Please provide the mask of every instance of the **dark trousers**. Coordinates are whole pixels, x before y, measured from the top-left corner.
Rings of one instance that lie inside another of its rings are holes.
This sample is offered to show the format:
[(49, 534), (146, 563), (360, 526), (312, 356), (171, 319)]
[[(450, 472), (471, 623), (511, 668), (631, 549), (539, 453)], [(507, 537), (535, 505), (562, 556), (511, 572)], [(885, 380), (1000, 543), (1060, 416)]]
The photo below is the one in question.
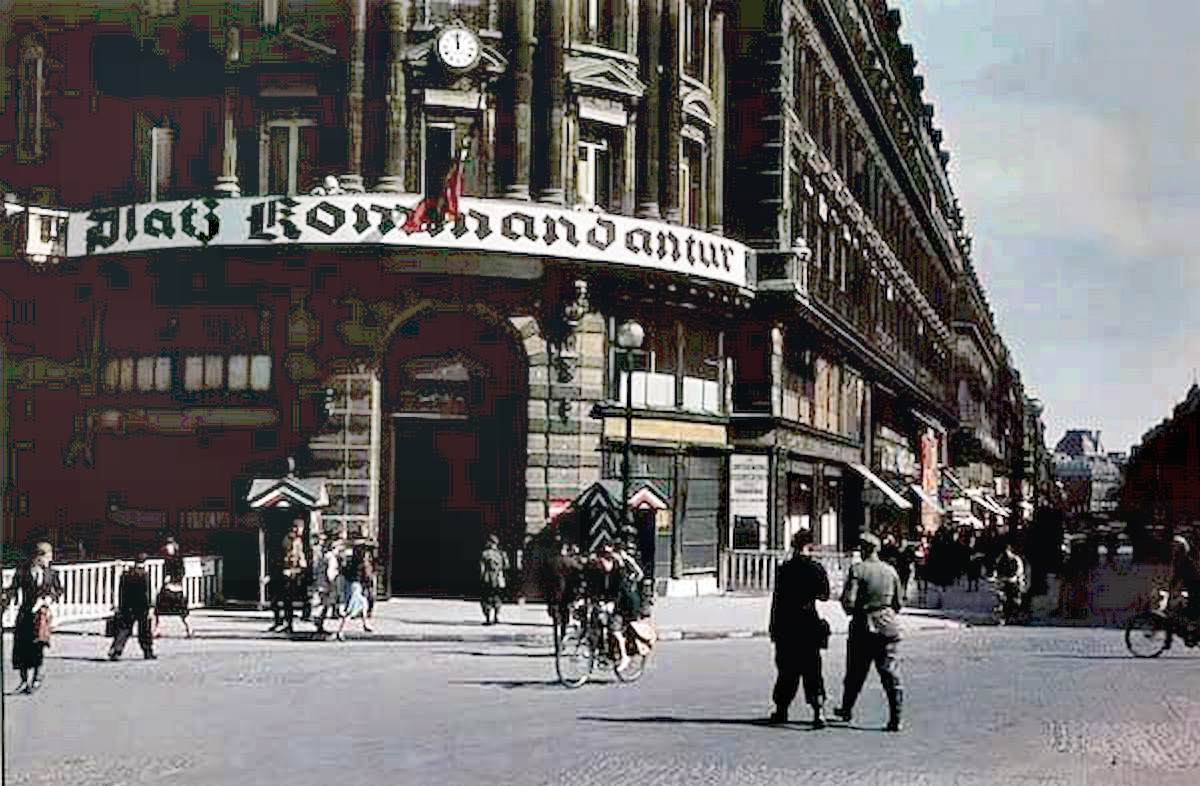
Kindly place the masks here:
[(873, 662), (888, 697), (890, 705), (894, 703), (901, 690), (901, 683), (898, 671), (898, 639), (889, 639), (867, 630), (865, 622), (860, 623), (856, 620), (851, 626), (847, 647), (847, 663), (844, 683), (843, 708), (849, 710), (854, 706)]
[(117, 617), (116, 630), (110, 650), (110, 654), (119, 656), (123, 654), (126, 644), (131, 635), (136, 624), (138, 641), (144, 654), (148, 655), (153, 653), (153, 642), (149, 611), (143, 613), (121, 616)]
[(280, 576), (272, 580), (273, 591), (272, 596), (272, 609), (275, 625), (285, 623), (288, 629), (293, 628), (294, 618), (294, 604), (302, 591), (301, 580), (297, 577)]
[(778, 674), (773, 693), (773, 699), (777, 713), (785, 715), (793, 700), (802, 680), (806, 702), (813, 707), (824, 705), (825, 691), (822, 670), (821, 650), (810, 645), (776, 644), (775, 659)]

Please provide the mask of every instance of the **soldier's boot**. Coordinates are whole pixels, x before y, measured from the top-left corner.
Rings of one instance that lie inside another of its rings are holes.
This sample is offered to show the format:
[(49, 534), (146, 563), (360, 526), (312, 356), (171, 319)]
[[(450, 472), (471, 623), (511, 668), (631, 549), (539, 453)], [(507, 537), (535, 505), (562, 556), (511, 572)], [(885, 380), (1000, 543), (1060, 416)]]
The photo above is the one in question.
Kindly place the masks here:
[(896, 687), (888, 692), (889, 716), (889, 720), (886, 729), (889, 732), (898, 732), (902, 730), (902, 723), (901, 718), (903, 703), (903, 692), (902, 688)]
[(823, 705), (819, 703), (812, 705), (813, 715), (813, 719), (812, 724), (814, 729), (822, 729), (826, 727), (823, 710)]

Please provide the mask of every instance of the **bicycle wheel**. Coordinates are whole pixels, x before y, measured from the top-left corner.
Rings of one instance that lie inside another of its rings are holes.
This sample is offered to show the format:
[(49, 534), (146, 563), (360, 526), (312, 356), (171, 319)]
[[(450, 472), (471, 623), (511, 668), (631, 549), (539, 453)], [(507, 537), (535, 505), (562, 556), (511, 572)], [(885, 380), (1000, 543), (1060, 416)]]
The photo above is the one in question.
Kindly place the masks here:
[(619, 681), (628, 683), (637, 681), (644, 673), (648, 659), (648, 655), (638, 654), (631, 654), (629, 657), (629, 663), (624, 670), (618, 669), (619, 663), (614, 663), (614, 672)]
[(569, 688), (578, 688), (587, 682), (594, 667), (595, 653), (591, 639), (579, 625), (572, 625), (556, 642), (556, 669), (560, 683)]
[(1152, 658), (1157, 657), (1166, 649), (1170, 639), (1170, 634), (1167, 621), (1157, 614), (1149, 613), (1143, 613), (1130, 620), (1126, 627), (1125, 634), (1125, 640), (1128, 650), (1137, 658)]

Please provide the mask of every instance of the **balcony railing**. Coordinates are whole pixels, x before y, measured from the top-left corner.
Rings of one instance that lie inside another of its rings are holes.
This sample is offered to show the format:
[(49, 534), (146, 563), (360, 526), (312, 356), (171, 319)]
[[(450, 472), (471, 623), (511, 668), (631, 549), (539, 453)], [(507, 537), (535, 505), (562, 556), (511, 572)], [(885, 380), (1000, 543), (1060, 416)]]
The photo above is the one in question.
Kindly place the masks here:
[[(101, 619), (109, 615), (117, 603), (120, 576), (132, 565), (132, 561), (114, 560), (60, 565), (52, 567), (60, 576), (64, 592), (60, 600), (50, 607), (53, 624)], [(192, 609), (214, 604), (222, 594), (223, 572), (222, 558), (217, 556), (185, 557), (184, 590)], [(153, 559), (146, 562), (152, 603), (163, 584), (163, 559)], [(15, 623), (17, 598), (13, 598), (11, 604), (3, 611), (3, 626), (9, 628)], [(4, 587), (11, 586), (15, 570), (7, 569), (3, 571)]]
[(817, 301), (830, 313), (840, 317), (892, 361), (908, 378), (938, 401), (949, 406), (953, 405), (950, 385), (941, 379), (914, 354), (906, 349), (891, 335), (881, 331), (871, 319), (868, 308), (857, 300), (854, 292), (842, 290), (837, 281), (830, 281), (827, 273), (814, 261), (804, 262), (798, 254), (787, 252), (761, 253), (757, 255), (757, 283), (759, 291), (791, 292)]

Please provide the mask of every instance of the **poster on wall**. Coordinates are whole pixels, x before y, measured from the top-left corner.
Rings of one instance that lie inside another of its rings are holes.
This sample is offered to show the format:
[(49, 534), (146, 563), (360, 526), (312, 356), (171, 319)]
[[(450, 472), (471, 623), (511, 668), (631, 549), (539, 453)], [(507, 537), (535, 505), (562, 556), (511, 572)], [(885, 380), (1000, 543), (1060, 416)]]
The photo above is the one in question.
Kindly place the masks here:
[(769, 457), (765, 455), (735, 454), (730, 459), (729, 509), (730, 543), (734, 549), (765, 549), (767, 544), (768, 503), (769, 495)]

